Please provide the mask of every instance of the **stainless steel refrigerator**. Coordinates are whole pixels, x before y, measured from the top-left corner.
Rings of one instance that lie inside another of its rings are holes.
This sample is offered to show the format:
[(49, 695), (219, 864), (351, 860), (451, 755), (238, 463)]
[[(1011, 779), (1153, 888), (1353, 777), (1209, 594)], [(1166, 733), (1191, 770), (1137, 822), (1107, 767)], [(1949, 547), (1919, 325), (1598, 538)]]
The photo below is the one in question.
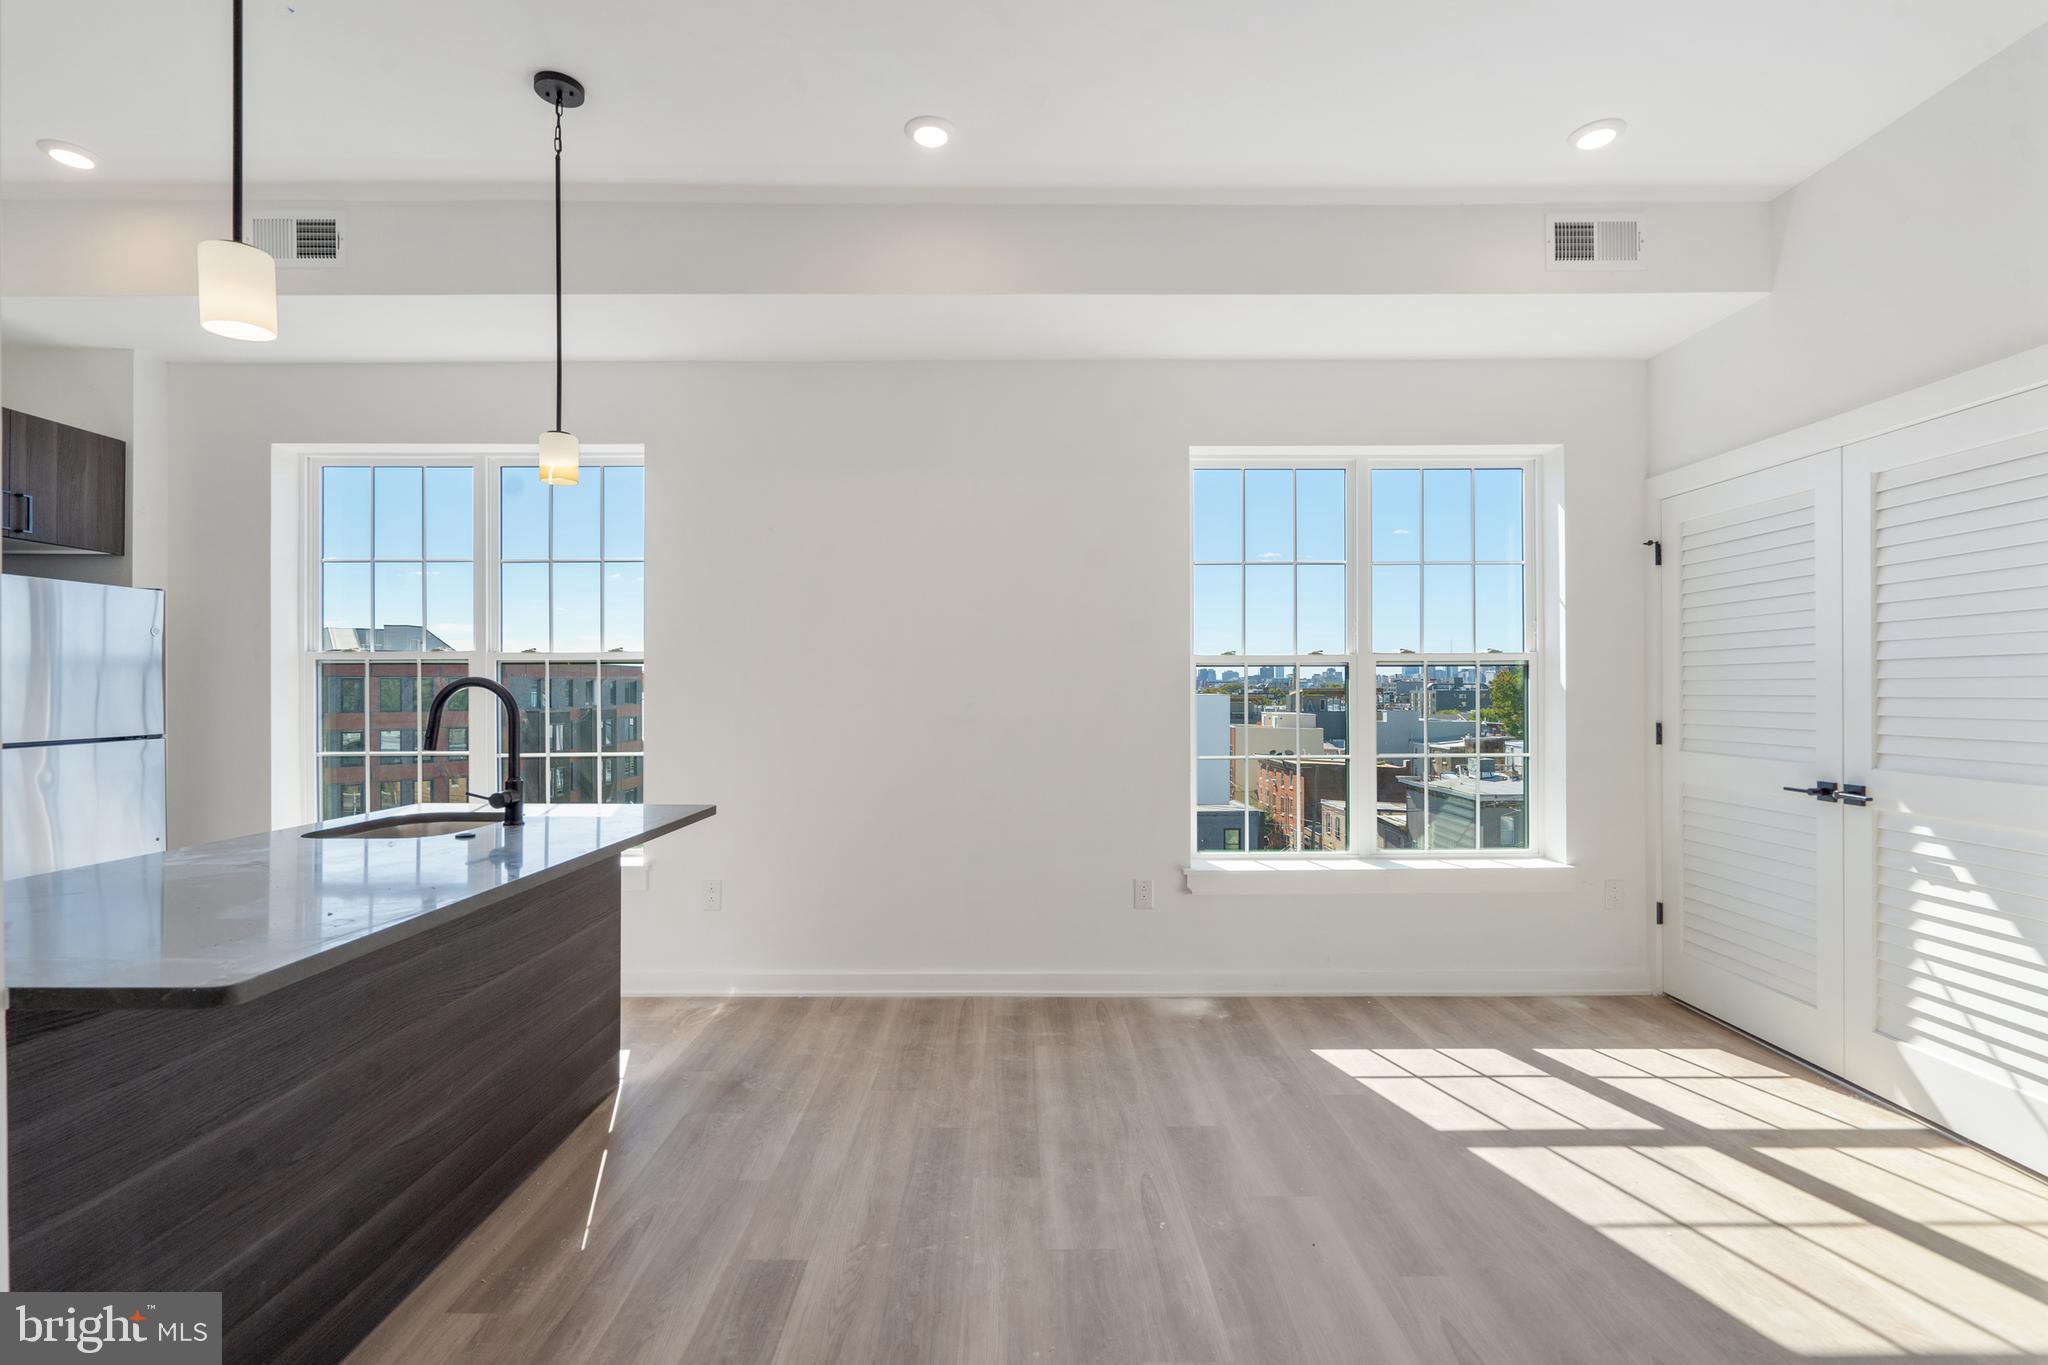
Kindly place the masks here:
[(163, 649), (163, 592), (0, 574), (0, 836), (0, 865), (8, 879), (163, 850), (165, 805)]

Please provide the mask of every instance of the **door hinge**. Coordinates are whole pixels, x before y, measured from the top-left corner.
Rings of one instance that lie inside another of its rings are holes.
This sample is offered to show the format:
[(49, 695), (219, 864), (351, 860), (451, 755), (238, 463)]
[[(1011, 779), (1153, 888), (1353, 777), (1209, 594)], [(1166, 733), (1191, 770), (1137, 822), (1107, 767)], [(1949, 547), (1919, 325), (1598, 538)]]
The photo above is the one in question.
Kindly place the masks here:
[(1655, 923), (1660, 926), (1665, 922), (1664, 905), (1662, 901), (1655, 902)]
[(1643, 542), (1643, 546), (1653, 548), (1653, 565), (1662, 567), (1662, 549), (1660, 540), (1652, 539)]
[(1654, 745), (1661, 746), (1664, 742), (1663, 726), (1661, 721), (1655, 723), (1654, 730)]

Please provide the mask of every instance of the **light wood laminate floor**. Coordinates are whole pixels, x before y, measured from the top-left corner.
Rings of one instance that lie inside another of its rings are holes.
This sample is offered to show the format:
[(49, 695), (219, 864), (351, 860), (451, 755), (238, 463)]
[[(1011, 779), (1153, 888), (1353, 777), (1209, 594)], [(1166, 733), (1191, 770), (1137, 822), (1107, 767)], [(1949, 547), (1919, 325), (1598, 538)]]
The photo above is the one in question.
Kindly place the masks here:
[(1557, 1362), (1999, 1361), (2048, 1359), (2048, 1186), (1821, 1081), (1669, 1002), (1651, 998), (1098, 999), (819, 999), (627, 1001), (624, 1086), (356, 1351), (352, 1365), (778, 1362), (782, 1365), (1063, 1365)]

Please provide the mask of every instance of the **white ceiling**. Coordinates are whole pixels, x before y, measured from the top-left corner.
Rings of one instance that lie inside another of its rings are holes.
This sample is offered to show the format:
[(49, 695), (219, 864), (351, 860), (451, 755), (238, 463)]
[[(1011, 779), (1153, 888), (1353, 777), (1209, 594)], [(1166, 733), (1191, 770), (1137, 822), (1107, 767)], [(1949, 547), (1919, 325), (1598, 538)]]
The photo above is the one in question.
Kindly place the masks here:
[[(1126, 359), (1648, 358), (1764, 296), (1730, 293), (1298, 296), (1032, 295), (602, 295), (570, 297), (567, 304), (568, 357), (573, 361), (687, 360)], [(520, 361), (552, 358), (552, 301), (542, 296), (312, 295), (281, 298), (281, 339), (258, 346), (217, 338), (199, 328), (191, 298), (9, 298), (0, 307), (0, 325), (10, 345), (135, 348), (189, 361)]]
[[(591, 85), (590, 105), (568, 116), (570, 177), (585, 184), (958, 188), (1187, 189), (1649, 190), (1675, 186), (1769, 191), (1792, 185), (2044, 21), (2045, 0), (1056, 0), (248, 0), (248, 166), (253, 181), (547, 183), (549, 118), (528, 83), (537, 66), (560, 66)], [(38, 137), (77, 141), (102, 157), (97, 186), (221, 182), (227, 161), (227, 0), (0, 0), (0, 179), (81, 184), (34, 149)], [(921, 154), (900, 133), (905, 118), (936, 112), (959, 127), (954, 147)], [(1571, 128), (1608, 115), (1630, 120), (1628, 136), (1599, 156), (1566, 147)]]

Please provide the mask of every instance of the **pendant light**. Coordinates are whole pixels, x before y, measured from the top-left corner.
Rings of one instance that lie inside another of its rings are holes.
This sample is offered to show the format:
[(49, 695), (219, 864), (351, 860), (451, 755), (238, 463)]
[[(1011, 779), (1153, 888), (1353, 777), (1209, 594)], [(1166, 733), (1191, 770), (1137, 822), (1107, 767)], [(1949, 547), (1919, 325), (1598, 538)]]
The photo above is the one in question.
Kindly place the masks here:
[(274, 258), (268, 253), (243, 241), (242, 104), (242, 2), (232, 0), (233, 26), (232, 239), (203, 241), (198, 244), (198, 291), (201, 324), (207, 331), (236, 340), (269, 341), (277, 337), (277, 296)]
[(542, 483), (556, 485), (576, 485), (579, 481), (580, 446), (576, 437), (562, 429), (563, 359), (562, 326), (562, 116), (563, 109), (580, 107), (585, 102), (585, 87), (573, 78), (555, 71), (541, 71), (534, 76), (535, 92), (555, 109), (554, 152), (555, 375), (555, 426), (539, 436), (539, 476)]

